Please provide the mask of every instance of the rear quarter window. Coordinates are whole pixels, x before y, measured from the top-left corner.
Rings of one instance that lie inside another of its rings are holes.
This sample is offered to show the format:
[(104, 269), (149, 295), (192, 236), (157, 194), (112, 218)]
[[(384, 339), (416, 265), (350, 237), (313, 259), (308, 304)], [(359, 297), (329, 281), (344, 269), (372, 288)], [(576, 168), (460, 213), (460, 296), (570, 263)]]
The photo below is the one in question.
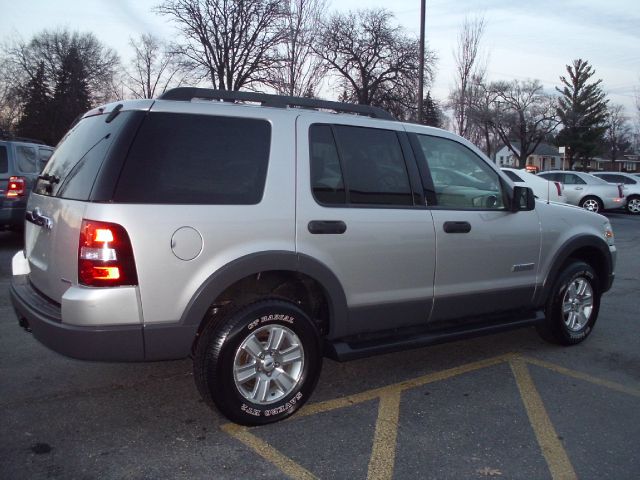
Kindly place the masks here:
[(182, 204), (258, 204), (263, 194), (270, 150), (271, 126), (267, 120), (216, 116), (155, 112), (151, 112), (144, 121), (134, 141), (119, 180), (114, 198), (115, 202), (128, 203)]
[(8, 159), (7, 150), (6, 146), (2, 145), (0, 145), (0, 173), (8, 173)]
[(37, 163), (36, 150), (35, 148), (21, 145), (17, 145), (15, 150), (16, 154), (16, 158), (17, 168), (20, 172), (25, 173), (36, 173), (39, 171)]

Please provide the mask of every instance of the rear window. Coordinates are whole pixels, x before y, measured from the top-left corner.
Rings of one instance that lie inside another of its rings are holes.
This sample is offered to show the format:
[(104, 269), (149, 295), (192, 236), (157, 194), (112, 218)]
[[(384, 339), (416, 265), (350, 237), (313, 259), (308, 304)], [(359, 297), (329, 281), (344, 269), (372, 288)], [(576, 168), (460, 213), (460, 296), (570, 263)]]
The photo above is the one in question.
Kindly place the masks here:
[(6, 146), (2, 145), (0, 145), (0, 173), (8, 173), (8, 159), (7, 150)]
[(114, 201), (125, 203), (186, 204), (259, 204), (263, 194), (270, 149), (271, 126), (267, 121), (255, 119), (156, 112), (148, 115), (135, 138), (116, 189)]
[(17, 145), (15, 150), (16, 154), (17, 168), (20, 172), (25, 173), (36, 173), (39, 171), (36, 159), (36, 148), (21, 145)]
[[(108, 149), (122, 126), (133, 112), (122, 112), (106, 124), (107, 115), (97, 115), (83, 119), (73, 128), (68, 132), (56, 148), (43, 171), (41, 176), (49, 179), (39, 179), (34, 190), (38, 194), (78, 200), (88, 200), (93, 186)], [(41, 151), (40, 161), (44, 160), (46, 153)]]

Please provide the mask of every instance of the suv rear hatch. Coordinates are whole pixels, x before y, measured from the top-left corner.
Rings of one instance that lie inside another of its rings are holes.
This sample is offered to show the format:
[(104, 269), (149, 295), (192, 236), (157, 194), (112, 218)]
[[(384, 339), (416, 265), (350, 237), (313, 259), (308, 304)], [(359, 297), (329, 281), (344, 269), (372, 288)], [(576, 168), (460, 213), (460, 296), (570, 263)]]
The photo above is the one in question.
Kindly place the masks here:
[(25, 228), (25, 254), (30, 266), (29, 278), (34, 287), (55, 302), (60, 303), (64, 293), (70, 286), (78, 283), (78, 254), (81, 225), (88, 202), (105, 202), (110, 200), (129, 144), (146, 110), (150, 108), (152, 101), (135, 102), (136, 111), (123, 111), (121, 105), (112, 104), (89, 113), (67, 133), (58, 146), (39, 178), (28, 201)]

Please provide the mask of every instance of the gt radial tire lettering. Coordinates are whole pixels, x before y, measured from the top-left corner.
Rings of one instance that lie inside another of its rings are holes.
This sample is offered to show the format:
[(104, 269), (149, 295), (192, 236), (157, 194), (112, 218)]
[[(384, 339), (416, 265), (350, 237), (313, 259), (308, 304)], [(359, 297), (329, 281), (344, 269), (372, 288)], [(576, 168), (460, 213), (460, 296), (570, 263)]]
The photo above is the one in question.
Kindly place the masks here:
[(302, 397), (302, 393), (298, 392), (291, 400), (285, 403), (285, 404), (273, 409), (265, 410), (264, 414), (266, 417), (275, 415), (286, 412), (292, 408)]
[(241, 409), (241, 410), (250, 415), (252, 415), (258, 417), (262, 414), (261, 410), (250, 407), (245, 404), (242, 404)]
[(252, 330), (260, 324), (269, 322), (274, 321), (280, 321), (292, 324), (294, 323), (295, 318), (289, 315), (283, 314), (272, 314), (267, 316), (266, 315), (259, 318), (248, 324), (248, 330)]

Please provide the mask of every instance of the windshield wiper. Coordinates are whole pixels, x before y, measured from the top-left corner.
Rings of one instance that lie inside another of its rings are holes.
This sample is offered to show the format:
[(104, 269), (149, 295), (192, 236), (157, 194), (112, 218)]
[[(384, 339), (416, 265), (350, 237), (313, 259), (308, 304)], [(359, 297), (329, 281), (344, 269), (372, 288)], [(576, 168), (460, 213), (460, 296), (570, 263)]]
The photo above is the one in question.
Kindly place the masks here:
[(38, 176), (38, 180), (39, 179), (49, 182), (51, 184), (55, 184), (60, 182), (60, 177), (53, 175), (47, 174), (43, 174)]

